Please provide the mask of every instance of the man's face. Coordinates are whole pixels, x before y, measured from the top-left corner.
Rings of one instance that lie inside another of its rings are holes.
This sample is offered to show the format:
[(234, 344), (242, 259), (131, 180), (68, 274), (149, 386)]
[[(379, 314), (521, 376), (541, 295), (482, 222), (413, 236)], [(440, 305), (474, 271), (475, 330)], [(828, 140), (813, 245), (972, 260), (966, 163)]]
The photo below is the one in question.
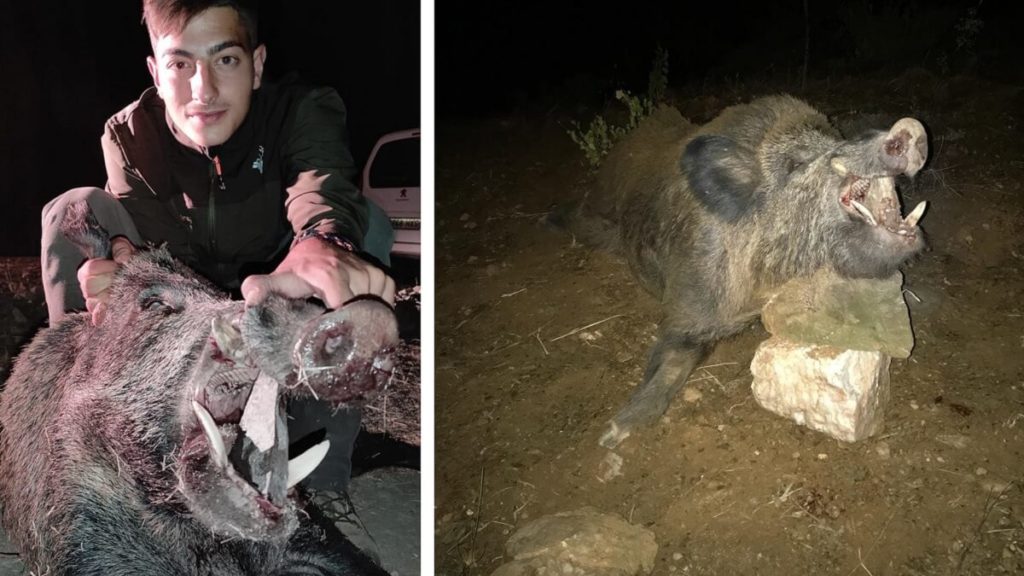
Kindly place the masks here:
[(155, 39), (154, 54), (147, 59), (149, 70), (173, 124), (196, 144), (206, 148), (226, 142), (242, 123), (249, 109), (253, 90), (259, 88), (266, 52), (262, 44), (251, 53), (248, 48), (248, 37), (237, 13), (229, 7), (214, 7), (206, 10), (194, 17), (180, 34), (163, 35)]

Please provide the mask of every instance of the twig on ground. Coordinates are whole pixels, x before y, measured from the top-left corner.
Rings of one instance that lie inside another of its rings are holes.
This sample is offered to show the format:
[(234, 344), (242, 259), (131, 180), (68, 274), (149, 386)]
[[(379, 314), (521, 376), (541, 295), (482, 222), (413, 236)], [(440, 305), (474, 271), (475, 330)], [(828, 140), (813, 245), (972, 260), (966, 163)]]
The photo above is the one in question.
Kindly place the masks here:
[(710, 365), (706, 365), (697, 367), (697, 369), (704, 369), (720, 367), (734, 365), (738, 365), (738, 362), (725, 362), (723, 363), (714, 364)]
[[(870, 555), (886, 531), (889, 525), (896, 513), (894, 510), (890, 515), (883, 527), (876, 536), (874, 540), (868, 549), (866, 554)], [(858, 559), (860, 560), (860, 564), (852, 569), (848, 574), (848, 576), (852, 575), (858, 568), (864, 566), (864, 569), (867, 570), (863, 563), (863, 559), (861, 557), (860, 550), (858, 547)]]
[(470, 559), (474, 558), (473, 552), (475, 548), (476, 538), (479, 533), (483, 507), (483, 498), (484, 480), (485, 466), (481, 465), (480, 477), (477, 502), (475, 513), (475, 524), (469, 546)]
[(748, 396), (742, 401), (731, 406), (727, 409), (727, 415), (731, 415), (731, 413), (733, 409), (743, 405), (752, 397)]
[(555, 338), (548, 341), (553, 342), (575, 334), (582, 331), (587, 329), (598, 325), (616, 318), (624, 316), (623, 314), (617, 314), (604, 319), (573, 330)]
[(538, 342), (541, 346), (545, 356), (549, 356), (549, 353), (541, 338), (540, 337), (540, 329), (538, 329), (534, 334)]
[(861, 552), (859, 548), (858, 549), (858, 553), (859, 567), (863, 568), (866, 573), (870, 576), (874, 576), (864, 563), (863, 559), (861, 556)]
[(532, 502), (532, 497), (528, 497), (523, 503), (522, 505), (518, 507), (513, 510), (513, 521), (517, 523), (518, 521), (518, 514), (528, 505)]
[(997, 494), (989, 498), (986, 503), (984, 511), (976, 529), (974, 536), (971, 541), (966, 544), (961, 551), (957, 565), (954, 574), (960, 574), (967, 556), (974, 545), (980, 539), (984, 525), (993, 509), (1006, 492), (1014, 485), (1014, 482), (1008, 482), (1006, 486)]

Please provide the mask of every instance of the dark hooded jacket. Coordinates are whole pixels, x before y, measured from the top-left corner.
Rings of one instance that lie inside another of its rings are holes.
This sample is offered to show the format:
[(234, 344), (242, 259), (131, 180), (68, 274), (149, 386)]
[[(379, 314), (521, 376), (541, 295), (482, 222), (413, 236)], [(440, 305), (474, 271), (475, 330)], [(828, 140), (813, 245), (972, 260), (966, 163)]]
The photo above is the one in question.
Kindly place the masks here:
[(225, 289), (236, 289), (243, 277), (251, 273), (269, 273), (285, 255), (295, 234), (309, 227), (341, 235), (359, 247), (367, 226), (367, 206), (353, 181), (357, 172), (348, 144), (345, 106), (335, 89), (305, 87), (289, 80), (278, 84), (264, 83), (253, 95), (250, 111), (238, 130), (222, 145), (199, 151), (180, 142), (155, 88), (147, 89), (140, 98), (108, 120), (101, 140), (108, 177), (106, 189), (126, 207), (144, 241), (157, 245), (165, 243), (172, 254)]

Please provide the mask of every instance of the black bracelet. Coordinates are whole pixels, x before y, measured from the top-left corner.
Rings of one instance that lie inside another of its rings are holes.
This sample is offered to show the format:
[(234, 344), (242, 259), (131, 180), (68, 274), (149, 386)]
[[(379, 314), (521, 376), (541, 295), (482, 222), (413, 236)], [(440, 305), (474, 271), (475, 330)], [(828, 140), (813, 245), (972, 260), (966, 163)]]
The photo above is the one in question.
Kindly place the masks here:
[(291, 245), (293, 247), (297, 244), (311, 237), (316, 237), (323, 241), (331, 244), (345, 251), (353, 253), (359, 252), (353, 243), (342, 236), (332, 232), (323, 232), (313, 227), (304, 230), (296, 236)]

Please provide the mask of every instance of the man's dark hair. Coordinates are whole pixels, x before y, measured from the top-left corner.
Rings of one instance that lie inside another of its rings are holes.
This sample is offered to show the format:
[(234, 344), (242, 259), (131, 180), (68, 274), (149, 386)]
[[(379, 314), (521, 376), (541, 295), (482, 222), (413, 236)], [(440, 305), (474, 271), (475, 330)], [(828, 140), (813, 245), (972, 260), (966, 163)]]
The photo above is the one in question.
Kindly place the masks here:
[(257, 37), (258, 17), (257, 2), (252, 0), (143, 0), (143, 20), (147, 27), (153, 45), (158, 37), (169, 34), (179, 34), (184, 30), (190, 20), (205, 10), (216, 7), (228, 7), (234, 9), (238, 14), (241, 22), (246, 31), (249, 45), (246, 47), (251, 51), (257, 47)]

